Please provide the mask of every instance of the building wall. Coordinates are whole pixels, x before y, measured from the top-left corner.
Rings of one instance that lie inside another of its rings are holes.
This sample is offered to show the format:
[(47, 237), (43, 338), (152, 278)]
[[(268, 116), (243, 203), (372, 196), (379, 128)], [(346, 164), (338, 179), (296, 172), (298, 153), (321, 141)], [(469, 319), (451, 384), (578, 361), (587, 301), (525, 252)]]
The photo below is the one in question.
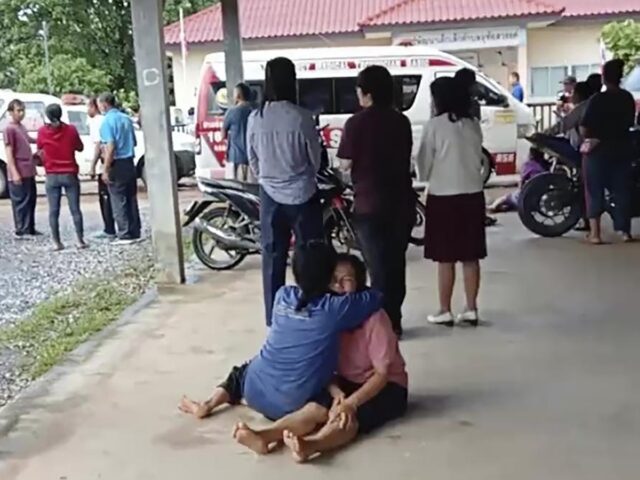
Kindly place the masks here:
[[(542, 76), (542, 69), (549, 69), (550, 82), (555, 84), (559, 77), (563, 76), (562, 71), (564, 70), (564, 75), (575, 74), (582, 81), (587, 73), (587, 66), (591, 66), (591, 70), (597, 70), (602, 61), (600, 47), (600, 35), (604, 22), (597, 23), (587, 23), (558, 26), (553, 25), (547, 27), (528, 30), (528, 70), (526, 74), (528, 78), (528, 89), (529, 97), (535, 98), (540, 96), (534, 95), (536, 87), (536, 79)], [(538, 92), (546, 90), (542, 87)], [(559, 84), (554, 85), (559, 89)]]

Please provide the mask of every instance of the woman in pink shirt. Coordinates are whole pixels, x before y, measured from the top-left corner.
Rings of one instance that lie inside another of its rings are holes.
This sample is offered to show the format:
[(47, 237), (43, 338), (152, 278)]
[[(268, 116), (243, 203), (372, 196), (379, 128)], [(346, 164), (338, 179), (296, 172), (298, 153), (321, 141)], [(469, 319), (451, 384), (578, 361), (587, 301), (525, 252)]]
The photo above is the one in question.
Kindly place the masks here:
[[(316, 434), (302, 438), (288, 432), (284, 432), (284, 442), (291, 450), (295, 461), (302, 462), (317, 454), (342, 447), (354, 439), (356, 435), (369, 433), (390, 421), (399, 418), (406, 413), (408, 397), (408, 378), (404, 360), (399, 349), (398, 338), (394, 332), (389, 318), (383, 309), (373, 314), (360, 328), (342, 335), (338, 370), (335, 382), (330, 388), (334, 401), (327, 424)], [(366, 287), (367, 271), (364, 263), (357, 256), (342, 254), (335, 270), (333, 290), (339, 293), (353, 293)], [(353, 430), (353, 435), (345, 436), (341, 430)]]

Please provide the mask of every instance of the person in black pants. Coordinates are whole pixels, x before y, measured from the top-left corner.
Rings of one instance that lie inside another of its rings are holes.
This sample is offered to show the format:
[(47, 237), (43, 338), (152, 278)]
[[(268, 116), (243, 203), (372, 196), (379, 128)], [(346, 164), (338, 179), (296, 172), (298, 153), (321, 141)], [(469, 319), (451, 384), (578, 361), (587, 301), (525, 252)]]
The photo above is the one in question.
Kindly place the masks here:
[(324, 240), (322, 210), (317, 190), (316, 175), (321, 165), (321, 147), (315, 123), (311, 112), (297, 105), (297, 84), (294, 64), (287, 58), (280, 57), (268, 61), (265, 70), (265, 95), (261, 107), (250, 115), (247, 127), (247, 152), (249, 164), (254, 175), (260, 180), (260, 210), (263, 286), (266, 321), (270, 327), (274, 299), (278, 290), (285, 284), (287, 260), (293, 232), (297, 246), (316, 240)]
[(104, 161), (102, 157), (102, 146), (100, 136), (100, 129), (104, 118), (100, 113), (97, 97), (90, 97), (87, 107), (87, 111), (89, 118), (90, 139), (93, 144), (93, 155), (90, 173), (92, 178), (97, 178), (97, 183), (100, 209), (104, 227), (103, 231), (96, 236), (102, 238), (115, 239), (116, 235), (116, 228), (108, 185), (104, 181), (102, 172)]
[(587, 211), (590, 224), (589, 242), (593, 244), (603, 244), (600, 221), (601, 215), (607, 210), (605, 193), (606, 189), (612, 194), (615, 206), (613, 217), (614, 228), (620, 235), (624, 242), (632, 242), (631, 221), (631, 206), (633, 145), (630, 131), (635, 122), (635, 102), (632, 94), (620, 87), (624, 69), (624, 61), (617, 59), (606, 62), (602, 70), (606, 90), (595, 95), (590, 99), (580, 125), (581, 133), (586, 139), (581, 150), (585, 153), (584, 168)]
[(30, 144), (36, 142), (28, 134), (26, 129), (22, 124), (25, 114), (25, 104), (16, 98), (10, 102), (7, 109), (10, 119), (2, 133), (3, 135), (7, 162), (8, 188), (11, 201), (15, 227), (15, 235), (18, 239), (41, 234), (35, 228), (35, 212), (37, 200), (37, 190), (35, 178), (36, 174), (36, 167)]
[(105, 93), (100, 96), (98, 102), (101, 110), (104, 114), (104, 119), (100, 128), (101, 142), (104, 146), (104, 162), (103, 181), (108, 184), (111, 202), (118, 231), (118, 244), (126, 245), (137, 242), (141, 235), (141, 227), (137, 197), (137, 174), (134, 162), (136, 140), (133, 125), (129, 117), (115, 108), (116, 100), (112, 93)]
[(394, 83), (389, 71), (382, 66), (369, 66), (359, 73), (357, 81), (357, 93), (362, 110), (351, 117), (346, 123), (337, 156), (350, 163), (355, 195), (355, 212), (354, 221), (358, 238), (370, 273), (372, 287), (382, 292), (384, 296), (384, 307), (391, 320), (393, 328), (397, 335), (402, 335), (402, 306), (406, 293), (406, 253), (411, 230), (415, 221), (415, 204), (417, 197), (412, 187), (411, 168), (412, 133), (409, 119), (395, 108), (393, 103)]

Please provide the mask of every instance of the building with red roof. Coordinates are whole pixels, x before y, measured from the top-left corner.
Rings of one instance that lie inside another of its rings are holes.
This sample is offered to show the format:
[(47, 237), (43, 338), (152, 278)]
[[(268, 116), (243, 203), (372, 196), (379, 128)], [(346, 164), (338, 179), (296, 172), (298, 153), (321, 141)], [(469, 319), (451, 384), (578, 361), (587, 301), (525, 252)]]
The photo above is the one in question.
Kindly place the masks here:
[[(454, 54), (474, 64), (501, 83), (506, 83), (510, 71), (519, 71), (529, 101), (546, 100), (554, 97), (563, 78), (572, 74), (580, 79), (599, 69), (603, 56), (600, 38), (601, 27), (609, 21), (630, 18), (640, 18), (640, 0), (304, 0), (238, 0), (243, 49), (311, 48), (315, 47), (408, 44), (425, 44)], [(174, 59), (175, 92), (178, 105), (185, 107), (193, 106), (201, 65), (206, 54), (222, 50), (223, 37), (220, 5), (216, 4), (184, 19), (184, 31), (187, 44), (186, 75), (182, 73), (180, 23), (165, 26), (166, 47)]]

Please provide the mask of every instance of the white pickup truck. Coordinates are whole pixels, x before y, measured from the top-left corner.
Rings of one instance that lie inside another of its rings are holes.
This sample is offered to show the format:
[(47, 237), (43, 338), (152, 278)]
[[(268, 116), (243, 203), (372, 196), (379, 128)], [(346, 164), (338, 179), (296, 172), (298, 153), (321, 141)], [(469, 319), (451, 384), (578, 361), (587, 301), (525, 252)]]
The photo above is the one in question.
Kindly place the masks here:
[[(0, 137), (9, 118), (7, 107), (10, 101), (17, 98), (25, 103), (26, 114), (23, 123), (31, 135), (35, 137), (38, 129), (46, 122), (44, 111), (47, 105), (55, 103), (62, 105), (64, 121), (74, 125), (78, 130), (85, 147), (84, 151), (76, 153), (76, 159), (80, 168), (80, 176), (88, 175), (90, 170), (91, 158), (93, 151), (89, 135), (87, 107), (83, 105), (64, 106), (59, 98), (43, 94), (19, 93), (8, 91), (0, 91)], [(190, 176), (195, 172), (195, 138), (191, 135), (178, 132), (172, 132), (172, 139), (178, 179)], [(142, 132), (137, 128), (136, 135), (137, 143), (135, 159), (139, 177), (144, 181), (145, 177), (145, 159), (144, 140)], [(0, 190), (0, 198), (6, 197), (8, 193), (5, 152), (4, 147), (0, 145)], [(43, 175), (44, 171), (38, 167), (38, 174)]]

